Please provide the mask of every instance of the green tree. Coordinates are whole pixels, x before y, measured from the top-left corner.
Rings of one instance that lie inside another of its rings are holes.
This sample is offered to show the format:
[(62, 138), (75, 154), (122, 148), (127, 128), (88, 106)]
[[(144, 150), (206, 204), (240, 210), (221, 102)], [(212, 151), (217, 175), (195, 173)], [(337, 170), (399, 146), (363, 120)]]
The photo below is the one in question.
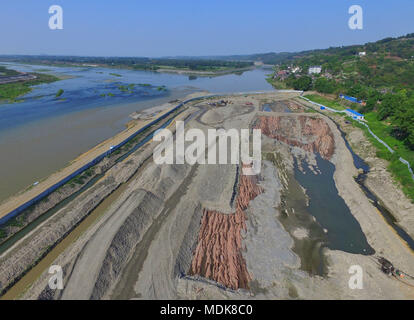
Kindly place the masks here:
[(312, 84), (312, 79), (308, 76), (302, 76), (294, 81), (293, 84), (293, 88), (296, 90), (301, 90), (306, 91), (310, 89)]
[(335, 81), (327, 79), (323, 77), (319, 77), (315, 82), (314, 87), (318, 92), (325, 93), (329, 93), (327, 94), (333, 93), (336, 89), (336, 85)]

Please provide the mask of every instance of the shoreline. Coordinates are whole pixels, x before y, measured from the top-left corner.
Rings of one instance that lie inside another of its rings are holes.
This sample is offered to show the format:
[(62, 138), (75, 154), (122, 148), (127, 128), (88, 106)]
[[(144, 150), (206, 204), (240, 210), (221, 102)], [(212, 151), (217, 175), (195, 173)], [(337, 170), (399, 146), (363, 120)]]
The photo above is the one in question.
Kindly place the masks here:
[[(346, 119), (334, 113), (327, 115), (320, 113), (328, 118), (332, 117), (331, 121), (337, 124), (346, 135), (346, 137), (354, 153), (366, 162), (369, 166), (370, 170), (366, 178), (365, 185), (378, 199), (383, 207), (387, 209), (396, 221), (396, 223), (412, 237), (414, 237), (414, 216), (408, 213), (414, 212), (414, 205), (410, 199), (403, 193), (401, 184), (396, 182), (388, 168), (389, 162), (376, 156), (376, 148), (365, 135), (362, 129), (346, 123)], [(315, 110), (314, 106), (301, 99), (300, 100), (305, 105)], [(319, 114), (320, 112), (316, 109)]]
[(256, 67), (246, 67), (248, 68), (233, 69), (217, 71), (198, 71), (186, 69), (174, 69), (162, 68), (155, 70), (155, 72), (162, 73), (170, 73), (186, 75), (192, 76), (207, 77), (212, 77), (243, 72), (250, 71), (257, 69)]
[[(257, 69), (257, 66), (252, 66), (243, 68), (233, 69), (228, 69), (216, 71), (200, 71), (188, 69), (172, 68), (161, 68), (153, 70), (144, 68), (140, 69), (124, 66), (119, 65), (115, 66), (101, 64), (93, 65), (70, 64), (48, 63), (32, 63), (28, 62), (6, 61), (0, 61), (0, 62), (21, 64), (30, 66), (35, 65), (39, 66), (60, 67), (86, 68), (103, 68), (117, 70), (117, 69), (121, 70), (144, 71), (159, 73), (170, 73), (186, 75), (205, 76), (218, 76), (228, 74), (250, 71)], [(43, 72), (48, 73), (49, 72)]]
[[(173, 109), (175, 105), (168, 103), (166, 103), (161, 106), (155, 106), (148, 109), (163, 107), (162, 110), (158, 110), (154, 117), (150, 117), (144, 120), (138, 120), (138, 119), (129, 121), (126, 129), (107, 139), (70, 161), (68, 165), (53, 173), (39, 181), (37, 185), (30, 185), (16, 194), (0, 202), (0, 219), (1, 219), (20, 206), (43, 192), (65, 177), (78, 170), (87, 163), (98, 156), (111, 148), (111, 146), (116, 145), (155, 120), (161, 117)], [(189, 99), (204, 94), (203, 92), (189, 94), (180, 101)]]

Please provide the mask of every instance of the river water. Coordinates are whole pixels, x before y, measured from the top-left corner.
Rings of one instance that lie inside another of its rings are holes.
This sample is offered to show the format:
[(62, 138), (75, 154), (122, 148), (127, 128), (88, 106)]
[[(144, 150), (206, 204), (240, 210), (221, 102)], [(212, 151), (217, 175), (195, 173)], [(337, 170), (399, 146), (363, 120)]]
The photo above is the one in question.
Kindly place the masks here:
[[(132, 112), (156, 106), (198, 91), (206, 90), (215, 93), (267, 90), (273, 89), (264, 79), (269, 71), (258, 69), (238, 74), (232, 74), (215, 77), (205, 77), (191, 78), (185, 75), (102, 68), (94, 68), (38, 66), (9, 63), (0, 63), (13, 69), (28, 72), (45, 72), (59, 75), (67, 78), (53, 83), (38, 85), (28, 94), (19, 98), (24, 102), (5, 104), (0, 104), (0, 146), (2, 153), (0, 160), (0, 202), (19, 191), (65, 166), (70, 161), (94, 146), (123, 130)], [(133, 85), (133, 89), (123, 90), (121, 86)], [(61, 96), (55, 97), (60, 89), (65, 90)]]
[(343, 198), (339, 196), (334, 179), (335, 166), (327, 160), (321, 158), (320, 154), (316, 154), (317, 169), (321, 172), (315, 175), (303, 161), (302, 166), (302, 172), (295, 163), (295, 177), (302, 187), (304, 187), (309, 198), (309, 213), (316, 218), (316, 220), (326, 232), (327, 246), (332, 250), (339, 250), (351, 253), (369, 255), (376, 253), (368, 243), (366, 237), (361, 228), (359, 223), (350, 211)]

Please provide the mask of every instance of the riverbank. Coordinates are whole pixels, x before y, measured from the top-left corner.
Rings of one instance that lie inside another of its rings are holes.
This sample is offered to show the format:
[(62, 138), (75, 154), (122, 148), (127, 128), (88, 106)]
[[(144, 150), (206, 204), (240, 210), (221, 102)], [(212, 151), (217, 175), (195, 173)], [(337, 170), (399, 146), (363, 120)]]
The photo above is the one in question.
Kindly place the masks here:
[[(367, 176), (365, 183), (372, 193), (380, 200), (382, 205), (387, 208), (400, 226), (412, 237), (414, 236), (414, 206), (413, 202), (403, 191), (403, 186), (398, 182), (390, 171), (390, 163), (386, 160), (378, 157), (378, 150), (377, 146), (373, 144), (370, 139), (361, 127), (354, 125), (344, 117), (338, 114), (330, 112), (329, 115), (340, 127), (345, 134), (347, 139), (355, 153), (363, 159), (371, 168)], [(316, 108), (311, 104), (300, 100), (311, 108)]]
[[(23, 97), (24, 101), (17, 104), (1, 104), (0, 109), (0, 148), (7, 151), (7, 157), (0, 157), (0, 167), (8, 169), (0, 172), (0, 203), (23, 189), (66, 166), (68, 162), (105, 140), (124, 130), (126, 125), (131, 119), (131, 114), (178, 99), (197, 91), (208, 91), (212, 93), (243, 91), (257, 91), (271, 89), (264, 79), (264, 71), (258, 69), (246, 72), (241, 75), (230, 74), (212, 78), (208, 77), (200, 77), (192, 79), (185, 75), (126, 70), (116, 70), (122, 77), (108, 75), (114, 70), (96, 67), (66, 68), (48, 67), (47, 72), (72, 78), (36, 87), (31, 93)], [(44, 68), (37, 66), (10, 64), (3, 64), (22, 72), (35, 72), (39, 69), (46, 72)], [(129, 87), (130, 83), (135, 85), (134, 93), (121, 91), (119, 88)], [(56, 93), (61, 89), (65, 92), (57, 99)], [(164, 85), (167, 91), (160, 91), (156, 88)], [(152, 86), (139, 86), (139, 84), (152, 84)], [(27, 166), (27, 159), (30, 159), (30, 166)], [(107, 96), (111, 92), (116, 96)]]
[(232, 68), (220, 70), (210, 71), (200, 71), (188, 69), (170, 68), (165, 68), (161, 67), (158, 69), (156, 69), (156, 72), (163, 73), (171, 73), (187, 75), (191, 76), (210, 77), (221, 76), (221, 75), (242, 73), (248, 71), (254, 70), (255, 68), (253, 65), (252, 67), (242, 68)]
[[(387, 223), (382, 216), (372, 204), (358, 185), (354, 178), (359, 173), (354, 165), (352, 157), (335, 125), (331, 120), (327, 120), (330, 124), (335, 136), (336, 141), (338, 141), (333, 161), (336, 167), (334, 178), (340, 196), (343, 198), (353, 214), (360, 224), (370, 244), (376, 250), (376, 256), (384, 256), (400, 268), (414, 272), (414, 253)], [(395, 287), (386, 294), (390, 296), (397, 296), (404, 291), (407, 296), (405, 297), (411, 300), (414, 296), (414, 292), (409, 286), (398, 292), (397, 289), (399, 286), (392, 285), (391, 282), (396, 280), (388, 279), (380, 272), (375, 272), (376, 276), (371, 275), (370, 284), (373, 287), (381, 285), (378, 283), (383, 280), (383, 285)], [(330, 253), (331, 259), (346, 262), (339, 252)], [(371, 268), (375, 266), (371, 259), (366, 259), (361, 266), (365, 269)], [(339, 276), (335, 271), (331, 276)], [(346, 270), (346, 265), (341, 268)], [(391, 187), (395, 190), (395, 186)], [(385, 291), (381, 293), (385, 295)]]
[(19, 98), (31, 92), (33, 89), (32, 87), (36, 85), (50, 83), (58, 81), (64, 79), (57, 76), (48, 74), (40, 73), (30, 73), (31, 76), (35, 77), (35, 79), (28, 80), (10, 83), (0, 84), (0, 105), (6, 103), (22, 102), (23, 100)]
[[(156, 115), (157, 118), (161, 117), (177, 106), (174, 104), (164, 104), (160, 110), (151, 117), (147, 117), (144, 119), (139, 118), (128, 123), (128, 128), (111, 138), (106, 140), (73, 160), (71, 162), (68, 166), (51, 175), (43, 180), (38, 182), (19, 194), (6, 200), (0, 204), (0, 219), (6, 216), (10, 212), (32, 199), (36, 197), (60, 181), (74, 173), (97, 157), (111, 149), (111, 147), (117, 145), (153, 121)], [(194, 97), (200, 95), (200, 93), (191, 95), (186, 98)]]
[[(364, 122), (355, 120), (348, 117), (348, 122), (359, 128), (364, 132), (366, 137), (376, 148), (376, 156), (389, 162), (386, 169), (392, 174), (394, 180), (397, 180), (400, 188), (409, 199), (414, 203), (414, 175), (412, 171), (412, 165), (414, 157), (414, 152), (400, 141), (391, 135), (392, 128), (379, 120), (374, 112), (366, 113)], [(320, 105), (325, 106), (326, 111), (331, 111), (343, 113), (345, 107), (336, 101), (332, 101), (332, 97), (327, 98), (316, 94), (306, 94), (303, 98)]]
[[(34, 64), (43, 66), (85, 68), (103, 68), (123, 70), (144, 71), (151, 71), (163, 73), (173, 73), (200, 76), (215, 76), (233, 73), (238, 73), (255, 69), (255, 65), (251, 62), (231, 61), (204, 59), (174, 59), (170, 58), (164, 59), (158, 59), (138, 58), (133, 62), (130, 60), (125, 62), (121, 57), (117, 62), (116, 57), (112, 63), (102, 62), (107, 59), (96, 58), (96, 60), (84, 58), (81, 58), (82, 62), (68, 62), (76, 60), (72, 58), (68, 61), (63, 58), (51, 60), (47, 56), (40, 59), (36, 58), (20, 59), (16, 57), (16, 59), (11, 59), (7, 61), (25, 64)], [(86, 63), (83, 61), (90, 60)]]
[[(125, 188), (129, 180), (139, 168), (145, 167), (147, 161), (152, 155), (152, 149), (148, 148), (151, 136), (139, 138), (142, 142), (136, 141), (137, 145), (131, 151), (127, 153), (127, 157), (122, 156), (116, 164), (106, 169), (104, 175), (100, 175), (99, 180), (74, 198), (67, 201), (50, 217), (20, 239), (0, 255), (0, 263), (4, 267), (0, 273), (0, 289), (4, 290), (7, 283), (13, 283), (18, 280), (17, 284), (1, 298), (5, 299), (18, 296), (44, 271), (45, 263), (52, 261), (78, 238), (87, 228), (95, 223), (102, 213), (101, 206), (106, 207), (113, 197), (120, 194)], [(20, 257), (17, 263), (11, 263), (16, 257)]]
[(412, 237), (414, 237), (414, 205), (411, 199), (406, 196), (402, 190), (401, 184), (396, 180), (388, 169), (390, 164), (387, 160), (379, 158), (377, 148), (367, 138), (362, 129), (356, 127), (349, 123), (342, 117), (338, 116), (334, 116), (335, 120), (340, 125), (342, 130), (346, 133), (348, 141), (351, 145), (353, 150), (357, 154), (368, 163), (371, 169), (367, 176), (365, 183), (368, 188), (381, 200), (381, 204), (387, 208), (396, 219), (398, 224)]

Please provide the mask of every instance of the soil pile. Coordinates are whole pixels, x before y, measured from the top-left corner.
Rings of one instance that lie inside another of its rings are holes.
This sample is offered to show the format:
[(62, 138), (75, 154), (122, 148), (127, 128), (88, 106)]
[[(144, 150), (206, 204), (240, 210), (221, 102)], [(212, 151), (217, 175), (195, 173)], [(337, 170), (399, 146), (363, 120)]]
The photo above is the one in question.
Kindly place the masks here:
[(318, 152), (323, 158), (328, 160), (332, 157), (335, 148), (334, 137), (327, 123), (322, 118), (306, 116), (293, 117), (287, 116), (276, 116), (272, 117), (260, 116), (255, 127), (261, 129), (263, 134), (271, 138), (279, 140), (292, 146), (295, 146), (314, 153)]
[(243, 247), (241, 234), (242, 230), (246, 231), (246, 221), (247, 217), (244, 211), (252, 200), (263, 191), (261, 187), (257, 185), (257, 176), (242, 176), (239, 186), (239, 191), (236, 203), (236, 212), (231, 214), (227, 214), (211, 210), (204, 209), (198, 239), (198, 244), (196, 248), (189, 273), (191, 275), (200, 275), (204, 277), (218, 282), (231, 289), (248, 288), (248, 284), (251, 279), (247, 269), (246, 263), (243, 257), (242, 252)]

